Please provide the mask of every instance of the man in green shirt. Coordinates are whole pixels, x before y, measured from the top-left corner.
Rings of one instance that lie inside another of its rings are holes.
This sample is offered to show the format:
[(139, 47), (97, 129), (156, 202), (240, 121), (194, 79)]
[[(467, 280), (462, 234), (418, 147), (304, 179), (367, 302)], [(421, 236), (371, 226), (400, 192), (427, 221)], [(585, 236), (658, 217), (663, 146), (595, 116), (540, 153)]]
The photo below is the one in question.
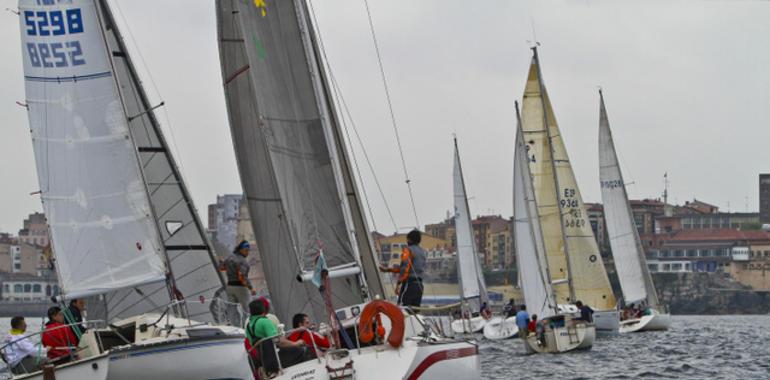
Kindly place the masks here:
[[(256, 358), (258, 362), (257, 365), (262, 365), (268, 373), (278, 372), (278, 360), (280, 360), (281, 367), (285, 368), (304, 361), (310, 358), (307, 348), (302, 340), (293, 342), (282, 336), (277, 337), (277, 344), (274, 343), (274, 339), (261, 340), (274, 337), (278, 335), (278, 329), (274, 322), (266, 316), (269, 310), (265, 302), (261, 299), (257, 299), (249, 302), (250, 317), (246, 326), (246, 335), (249, 341), (249, 346), (253, 347), (258, 344)], [(276, 345), (278, 349), (278, 356), (276, 359), (275, 350)]]

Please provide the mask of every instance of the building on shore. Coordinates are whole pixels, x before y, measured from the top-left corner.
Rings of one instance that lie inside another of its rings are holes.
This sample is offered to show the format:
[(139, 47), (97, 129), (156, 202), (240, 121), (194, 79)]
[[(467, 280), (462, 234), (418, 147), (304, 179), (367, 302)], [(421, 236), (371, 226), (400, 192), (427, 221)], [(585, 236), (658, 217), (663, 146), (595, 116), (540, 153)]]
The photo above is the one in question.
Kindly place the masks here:
[(51, 297), (59, 294), (59, 289), (56, 277), (52, 275), (46, 276), (41, 276), (25, 273), (0, 273), (0, 300), (7, 302), (20, 301), (48, 301)]
[(232, 251), (237, 241), (237, 237), (238, 223), (243, 196), (240, 194), (226, 194), (222, 195), (217, 195), (216, 203), (208, 205), (208, 224), (207, 228), (209, 236), (216, 251), (219, 256), (225, 256)]
[(44, 247), (49, 245), (49, 230), (46, 217), (44, 213), (36, 212), (29, 215), (28, 218), (23, 221), (23, 228), (18, 233), (18, 238), (21, 243), (37, 246)]

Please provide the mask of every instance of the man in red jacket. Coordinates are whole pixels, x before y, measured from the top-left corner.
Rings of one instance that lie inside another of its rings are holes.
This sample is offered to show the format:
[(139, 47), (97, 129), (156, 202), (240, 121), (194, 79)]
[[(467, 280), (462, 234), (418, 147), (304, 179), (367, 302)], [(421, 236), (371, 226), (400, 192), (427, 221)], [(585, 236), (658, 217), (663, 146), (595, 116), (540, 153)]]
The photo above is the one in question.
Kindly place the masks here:
[(301, 340), (304, 341), (306, 346), (313, 355), (317, 357), (315, 346), (323, 350), (330, 348), (330, 343), (327, 337), (323, 336), (312, 331), (313, 325), (308, 315), (302, 313), (294, 315), (292, 323), (294, 329), (301, 329), (293, 332), (288, 338), (291, 341), (297, 341)]
[(77, 337), (73, 333), (71, 328), (67, 327), (64, 323), (64, 316), (61, 309), (57, 305), (50, 308), (47, 313), (49, 320), (45, 326), (45, 330), (42, 335), (42, 344), (48, 348), (48, 357), (54, 364), (62, 364), (77, 359), (77, 355), (73, 352), (78, 341)]

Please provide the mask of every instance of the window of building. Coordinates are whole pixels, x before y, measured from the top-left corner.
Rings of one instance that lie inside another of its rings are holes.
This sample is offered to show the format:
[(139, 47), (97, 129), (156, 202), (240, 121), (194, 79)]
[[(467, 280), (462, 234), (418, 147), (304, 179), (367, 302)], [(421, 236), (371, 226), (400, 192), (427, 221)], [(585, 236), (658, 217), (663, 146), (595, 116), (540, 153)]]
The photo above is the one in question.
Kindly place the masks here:
[(663, 264), (663, 270), (664, 272), (669, 271), (670, 271), (671, 267), (671, 265), (669, 264)]
[(27, 293), (31, 292), (32, 288), (32, 285), (30, 284), (24, 284), (23, 289), (24, 287), (24, 292)]
[(33, 292), (36, 293), (40, 293), (42, 292), (42, 288), (40, 284), (34, 284), (33, 287)]
[(658, 264), (648, 264), (648, 268), (650, 272), (657, 272), (658, 270)]
[(23, 286), (20, 284), (15, 284), (14, 287), (14, 291), (15, 293), (19, 293), (23, 292)]
[(688, 249), (687, 251), (686, 249), (686, 256), (689, 257), (696, 257), (697, 255), (697, 250), (692, 249)]
[(674, 257), (683, 257), (684, 255), (684, 251), (682, 250), (675, 250), (674, 253)]
[(10, 292), (10, 288), (9, 284), (4, 284), (4, 287), (3, 288), (5, 293), (9, 293)]
[(46, 296), (51, 296), (51, 290), (52, 290), (50, 285), (46, 285)]
[(671, 270), (677, 271), (682, 269), (682, 264), (680, 263), (674, 263), (672, 264), (671, 265)]

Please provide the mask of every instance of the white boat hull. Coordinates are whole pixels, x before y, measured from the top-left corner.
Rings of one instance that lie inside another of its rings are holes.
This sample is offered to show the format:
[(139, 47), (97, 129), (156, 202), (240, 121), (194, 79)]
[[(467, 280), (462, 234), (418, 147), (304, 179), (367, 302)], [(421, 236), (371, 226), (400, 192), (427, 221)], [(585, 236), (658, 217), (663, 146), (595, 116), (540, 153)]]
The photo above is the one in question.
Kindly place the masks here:
[(616, 333), (619, 331), (620, 321), (620, 314), (618, 310), (596, 310), (593, 315), (593, 320), (596, 330), (602, 332), (612, 332)]
[(526, 350), (530, 353), (561, 353), (578, 350), (586, 350), (591, 349), (596, 337), (596, 332), (595, 327), (591, 324), (583, 323), (579, 323), (570, 327), (562, 327), (547, 331), (544, 335), (544, 340), (541, 342), (536, 334), (531, 333), (525, 341)]
[(461, 334), (474, 333), (481, 332), (487, 322), (487, 320), (480, 316), (476, 316), (469, 319), (465, 318), (452, 321), (451, 326), (452, 331), (456, 334)]
[(498, 340), (512, 338), (517, 336), (519, 330), (516, 324), (515, 317), (504, 318), (502, 317), (495, 317), (487, 321), (483, 329), (484, 338), (491, 340)]
[(110, 359), (109, 380), (116, 380), (157, 379), (172, 380), (207, 379), (241, 379), (245, 380), (253, 378), (245, 349), (243, 336), (225, 336), (227, 337), (195, 339), (189, 338), (172, 340), (151, 344), (137, 344), (125, 349), (115, 349), (110, 352)]
[[(56, 380), (105, 380), (108, 378), (109, 358), (106, 354), (95, 357), (85, 359), (75, 362), (64, 364), (54, 367), (53, 374)], [(32, 374), (16, 375), (11, 378), (14, 380), (44, 380), (44, 375), (41, 370)]]
[(478, 379), (481, 375), (477, 345), (469, 342), (456, 341), (437, 343), (429, 343), (412, 340), (406, 340), (400, 349), (386, 348), (380, 346), (368, 347), (357, 350), (348, 350), (349, 357), (332, 361), (328, 355), (320, 359), (308, 361), (285, 369), (275, 380), (328, 380), (332, 379), (329, 368), (343, 368), (347, 363), (351, 366), (347, 373), (352, 377), (342, 377), (348, 379), (386, 380), (395, 379), (421, 379), (425, 380), (464, 379)]
[(637, 318), (627, 320), (620, 322), (619, 333), (626, 333), (648, 331), (658, 331), (667, 330), (671, 324), (671, 318), (669, 314), (660, 314), (655, 312), (651, 315), (647, 315)]

